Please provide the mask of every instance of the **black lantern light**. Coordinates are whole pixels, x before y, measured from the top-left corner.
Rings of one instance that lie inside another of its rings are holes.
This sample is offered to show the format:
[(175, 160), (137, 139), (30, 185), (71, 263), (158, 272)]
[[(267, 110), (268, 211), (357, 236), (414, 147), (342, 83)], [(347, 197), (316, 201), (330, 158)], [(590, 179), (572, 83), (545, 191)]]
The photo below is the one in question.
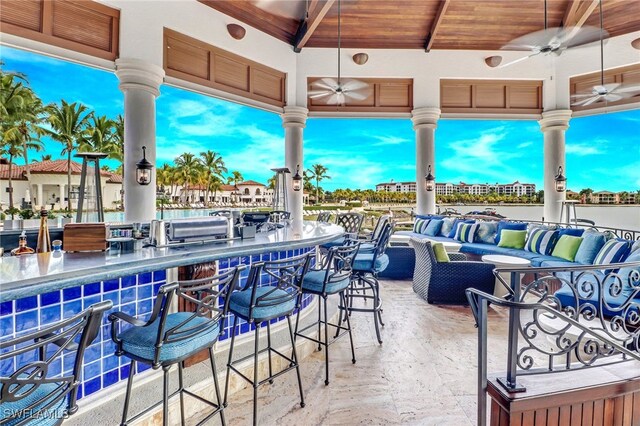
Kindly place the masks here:
[(435, 176), (432, 175), (431, 169), (431, 165), (429, 165), (428, 168), (428, 172), (426, 176), (425, 177), (426, 187), (426, 191), (430, 192), (435, 190)]
[(136, 178), (137, 182), (141, 185), (149, 185), (151, 181), (151, 170), (154, 166), (150, 162), (146, 160), (146, 147), (144, 146), (142, 147), (143, 153), (143, 159), (136, 163)]
[(563, 175), (562, 171), (563, 172), (562, 166), (559, 166), (557, 175), (555, 177), (555, 187), (557, 192), (564, 192), (566, 189), (566, 184), (567, 178)]
[(296, 167), (296, 172), (294, 176), (292, 178), (292, 186), (293, 190), (297, 192), (301, 190), (302, 188), (303, 179), (301, 175), (299, 173), (299, 163)]

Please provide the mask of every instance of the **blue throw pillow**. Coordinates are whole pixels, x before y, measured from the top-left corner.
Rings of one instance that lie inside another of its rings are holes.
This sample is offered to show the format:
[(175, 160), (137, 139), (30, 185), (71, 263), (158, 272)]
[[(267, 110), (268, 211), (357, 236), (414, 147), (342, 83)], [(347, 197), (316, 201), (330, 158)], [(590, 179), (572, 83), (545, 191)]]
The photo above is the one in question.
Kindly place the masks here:
[(475, 221), (471, 219), (464, 220), (462, 219), (455, 219), (453, 223), (451, 231), (447, 236), (447, 237), (451, 238), (455, 238), (455, 236), (458, 230), (459, 225), (463, 224), (464, 223), (471, 223), (471, 224), (475, 223)]
[(443, 224), (443, 220), (439, 219), (434, 219), (430, 220), (423, 233), (429, 236), (437, 236), (441, 229)]
[[(606, 242), (602, 247), (596, 256), (593, 263), (595, 265), (606, 265), (621, 262), (629, 252), (631, 245), (629, 241), (612, 239)], [(609, 273), (611, 271), (606, 269), (605, 273)]]
[[(640, 267), (627, 267), (621, 268), (618, 272), (618, 276), (621, 278), (623, 287), (628, 291), (631, 290), (631, 287), (636, 287), (640, 286)], [(640, 261), (640, 251), (632, 252), (624, 262), (636, 262)]]
[(584, 229), (570, 228), (562, 228), (560, 229), (559, 230), (559, 236), (566, 235), (578, 237), (582, 236), (584, 232)]
[(489, 244), (495, 244), (495, 239), (497, 231), (498, 223), (497, 221), (488, 221), (486, 222), (480, 222), (476, 235), (476, 241)]
[(433, 219), (442, 219), (446, 216), (438, 215), (434, 215), (429, 214), (425, 215), (415, 215), (416, 219), (428, 219), (426, 220)]
[(527, 251), (544, 255), (549, 255), (552, 251), (558, 239), (558, 231), (552, 230), (547, 230), (540, 228), (536, 228), (530, 232), (524, 249)]
[(423, 219), (419, 219), (417, 218), (414, 223), (413, 232), (416, 233), (423, 234), (429, 222), (429, 220)]
[(443, 221), (439, 235), (441, 236), (448, 237), (448, 236), (452, 229), (454, 223), (454, 219), (452, 218), (444, 218)]
[(466, 243), (473, 243), (474, 241), (475, 235), (479, 225), (474, 223), (460, 223), (458, 227), (456, 232), (455, 239), (461, 242)]
[(497, 231), (494, 243), (498, 244), (500, 240), (500, 235), (502, 230), (527, 230), (527, 223), (521, 223), (505, 221), (498, 222)]
[(581, 244), (575, 257), (575, 262), (582, 264), (593, 264), (594, 261), (599, 252), (606, 242), (606, 237), (604, 234), (597, 232), (585, 232), (583, 235), (583, 241)]

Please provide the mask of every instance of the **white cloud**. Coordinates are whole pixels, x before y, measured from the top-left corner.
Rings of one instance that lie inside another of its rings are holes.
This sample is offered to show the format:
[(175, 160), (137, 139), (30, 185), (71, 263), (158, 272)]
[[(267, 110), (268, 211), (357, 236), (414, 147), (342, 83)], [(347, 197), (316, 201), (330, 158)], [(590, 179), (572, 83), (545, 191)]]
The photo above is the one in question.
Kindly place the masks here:
[(527, 142), (523, 142), (517, 145), (516, 148), (519, 149), (523, 149), (529, 147), (533, 145), (533, 142), (529, 141)]
[(410, 142), (408, 139), (392, 135), (375, 135), (370, 137), (375, 140), (379, 140), (370, 146), (379, 146), (398, 145)]
[(572, 154), (578, 156), (582, 156), (602, 154), (603, 152), (598, 145), (602, 145), (600, 144), (607, 141), (597, 140), (592, 143), (567, 143), (565, 147), (565, 154)]
[(41, 54), (37, 54), (19, 49), (11, 48), (4, 46), (0, 47), (0, 48), (0, 59), (3, 61), (10, 61), (21, 62), (31, 64), (37, 63), (41, 64), (45, 64), (48, 66), (62, 66), (67, 62)]

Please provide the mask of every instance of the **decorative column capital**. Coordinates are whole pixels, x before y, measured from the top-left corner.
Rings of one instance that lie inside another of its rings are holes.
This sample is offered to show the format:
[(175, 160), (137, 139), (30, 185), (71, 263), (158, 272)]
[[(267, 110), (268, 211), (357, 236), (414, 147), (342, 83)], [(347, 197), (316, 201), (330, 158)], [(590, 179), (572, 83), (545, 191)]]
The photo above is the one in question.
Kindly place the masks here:
[(570, 120), (572, 115), (572, 111), (567, 109), (563, 109), (559, 110), (546, 111), (542, 113), (542, 119), (538, 121), (542, 132), (553, 129), (556, 130), (564, 130), (568, 129)]
[(296, 106), (284, 106), (284, 112), (281, 116), (282, 120), (282, 124), (284, 128), (293, 127), (305, 128), (306, 122), (308, 115), (308, 109), (304, 107)]
[(160, 95), (159, 88), (164, 80), (165, 73), (162, 68), (154, 64), (133, 58), (120, 58), (116, 60), (116, 75), (120, 82), (119, 87), (123, 92), (129, 89), (134, 89), (143, 90), (151, 93), (156, 97)]
[(414, 131), (421, 128), (428, 128), (435, 129), (437, 126), (437, 122), (439, 119), (442, 111), (438, 108), (432, 108), (426, 107), (424, 108), (419, 108), (412, 110), (411, 115), (412, 113), (411, 121), (412, 119)]

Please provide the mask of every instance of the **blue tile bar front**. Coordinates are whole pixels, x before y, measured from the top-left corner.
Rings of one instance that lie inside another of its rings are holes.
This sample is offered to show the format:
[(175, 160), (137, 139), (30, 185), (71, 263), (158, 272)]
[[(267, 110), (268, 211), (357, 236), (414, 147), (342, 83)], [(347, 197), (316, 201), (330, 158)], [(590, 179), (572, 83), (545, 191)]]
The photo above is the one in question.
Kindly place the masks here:
[[(57, 258), (52, 253), (0, 259), (0, 342), (71, 316), (92, 304), (105, 300), (113, 301), (112, 311), (123, 311), (127, 314), (145, 319), (150, 315), (157, 291), (167, 280), (166, 268), (216, 261), (220, 271), (242, 264), (250, 265), (262, 261), (282, 259), (306, 253), (317, 245), (343, 235), (341, 227), (304, 221), (301, 232), (290, 227), (258, 235), (256, 239), (172, 249), (147, 248), (132, 254), (113, 256), (103, 253), (59, 254)], [(100, 333), (92, 345), (88, 346), (84, 356), (82, 384), (79, 389), (79, 398), (85, 397), (127, 378), (129, 366), (128, 358), (114, 356), (115, 348), (111, 340), (107, 313), (104, 317)], [(73, 356), (63, 355), (60, 361), (52, 366), (51, 377), (73, 368)], [(10, 375), (20, 360), (11, 360), (0, 365), (0, 375)], [(251, 332), (253, 326), (239, 319), (236, 334)], [(222, 340), (229, 338), (232, 320), (226, 323)], [(302, 310), (314, 299), (307, 295), (302, 303)], [(240, 278), (242, 285), (247, 278), (248, 268)], [(148, 366), (138, 363), (138, 371), (144, 371)]]

